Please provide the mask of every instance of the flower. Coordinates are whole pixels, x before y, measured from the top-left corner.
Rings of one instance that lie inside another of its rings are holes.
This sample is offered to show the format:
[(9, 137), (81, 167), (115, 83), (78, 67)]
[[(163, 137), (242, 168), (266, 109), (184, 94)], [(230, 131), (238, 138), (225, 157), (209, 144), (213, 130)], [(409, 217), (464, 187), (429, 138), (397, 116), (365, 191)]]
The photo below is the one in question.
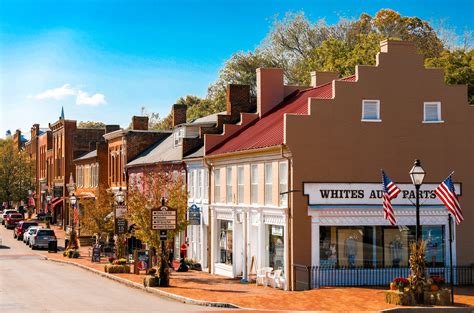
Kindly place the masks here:
[(445, 283), (445, 281), (444, 277), (438, 276), (435, 276), (431, 277), (431, 278), (434, 284), (440, 285), (444, 283)]
[(398, 277), (393, 280), (394, 283), (397, 288), (403, 288), (409, 285), (409, 280), (403, 277)]

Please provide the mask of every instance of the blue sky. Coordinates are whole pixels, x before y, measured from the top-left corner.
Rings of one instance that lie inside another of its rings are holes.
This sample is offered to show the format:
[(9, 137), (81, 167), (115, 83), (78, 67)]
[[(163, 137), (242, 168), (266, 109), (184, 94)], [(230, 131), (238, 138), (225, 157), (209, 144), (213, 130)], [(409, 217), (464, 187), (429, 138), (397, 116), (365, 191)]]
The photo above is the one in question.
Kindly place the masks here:
[(330, 24), (337, 22), (340, 17), (355, 18), (364, 12), (374, 15), (380, 8), (390, 8), (408, 16), (416, 16), (429, 21), (442, 21), (460, 33), (474, 29), (474, 0), (458, 1), (328, 1), (158, 1), (94, 1), (90, 0), (76, 1), (14, 1), (0, 0), (0, 137), (8, 129), (28, 132), (32, 124), (38, 122), (42, 127), (57, 120), (63, 105), (66, 118), (79, 120), (95, 120), (127, 126), (133, 114), (139, 114), (142, 106), (163, 116), (168, 113), (172, 104), (181, 96), (189, 94), (204, 96), (208, 85), (215, 80), (224, 61), (234, 52), (252, 50), (263, 40), (270, 28), (275, 15), (283, 16), (288, 11), (304, 11), (311, 20), (323, 18)]

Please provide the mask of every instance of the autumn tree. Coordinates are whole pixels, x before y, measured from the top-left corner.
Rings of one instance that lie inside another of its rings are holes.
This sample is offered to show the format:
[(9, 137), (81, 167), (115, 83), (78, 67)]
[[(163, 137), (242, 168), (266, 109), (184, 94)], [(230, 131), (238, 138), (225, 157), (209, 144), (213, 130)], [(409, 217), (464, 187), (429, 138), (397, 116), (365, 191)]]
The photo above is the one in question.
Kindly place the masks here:
[(113, 194), (107, 191), (105, 187), (101, 186), (97, 195), (96, 198), (90, 198), (82, 199), (80, 203), (81, 210), (80, 223), (81, 231), (87, 233), (96, 235), (100, 238), (104, 238), (113, 233), (113, 218), (112, 216), (113, 212), (114, 198)]
[(94, 121), (80, 121), (78, 125), (78, 128), (84, 128), (101, 129), (105, 129), (106, 124), (102, 122)]

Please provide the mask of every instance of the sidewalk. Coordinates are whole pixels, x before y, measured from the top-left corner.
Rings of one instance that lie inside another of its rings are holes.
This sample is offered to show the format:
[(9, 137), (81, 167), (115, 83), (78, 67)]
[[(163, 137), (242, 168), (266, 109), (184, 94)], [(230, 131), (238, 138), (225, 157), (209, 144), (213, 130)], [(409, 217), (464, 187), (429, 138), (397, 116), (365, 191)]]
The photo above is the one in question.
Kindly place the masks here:
[[(377, 311), (397, 307), (384, 302), (384, 289), (378, 288), (323, 288), (300, 292), (291, 292), (274, 289), (269, 287), (255, 286), (255, 284), (242, 284), (237, 280), (198, 271), (191, 271), (184, 273), (172, 272), (169, 288), (153, 288), (183, 297), (210, 302), (230, 303), (242, 308), (247, 308), (273, 310), (307, 310), (330, 311)], [(104, 267), (107, 261), (104, 257), (101, 263), (91, 263), (89, 255), (89, 247), (80, 247), (81, 258), (75, 259), (70, 259), (62, 256), (62, 252), (54, 253), (49, 253), (43, 250), (37, 252), (53, 260), (64, 261), (79, 264), (99, 271), (105, 274)], [(474, 306), (474, 287), (468, 288), (455, 288), (455, 298), (457, 306)], [(142, 285), (145, 274), (137, 275), (133, 274), (110, 274)], [(53, 226), (58, 238), (59, 247), (64, 247), (64, 232), (58, 228)]]

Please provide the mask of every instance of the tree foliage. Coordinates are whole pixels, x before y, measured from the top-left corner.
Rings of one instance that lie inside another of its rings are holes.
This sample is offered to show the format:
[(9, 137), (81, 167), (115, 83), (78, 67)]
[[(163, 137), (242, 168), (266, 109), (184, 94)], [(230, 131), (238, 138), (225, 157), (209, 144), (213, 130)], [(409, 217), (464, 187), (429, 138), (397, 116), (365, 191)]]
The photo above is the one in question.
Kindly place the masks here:
[(19, 151), (17, 150), (11, 137), (9, 137), (0, 141), (0, 200), (10, 203), (10, 201), (18, 202), (27, 199), (29, 190), (34, 190), (34, 173), (35, 171), (33, 163), (25, 150)]
[(100, 129), (104, 129), (106, 125), (105, 123), (96, 121), (82, 121), (78, 123), (78, 128), (85, 128)]
[(96, 234), (100, 237), (104, 238), (113, 232), (113, 218), (110, 216), (113, 211), (114, 199), (113, 194), (107, 191), (105, 187), (100, 187), (96, 198), (82, 199), (80, 205), (82, 209), (80, 220), (81, 230), (84, 232), (91, 234)]

